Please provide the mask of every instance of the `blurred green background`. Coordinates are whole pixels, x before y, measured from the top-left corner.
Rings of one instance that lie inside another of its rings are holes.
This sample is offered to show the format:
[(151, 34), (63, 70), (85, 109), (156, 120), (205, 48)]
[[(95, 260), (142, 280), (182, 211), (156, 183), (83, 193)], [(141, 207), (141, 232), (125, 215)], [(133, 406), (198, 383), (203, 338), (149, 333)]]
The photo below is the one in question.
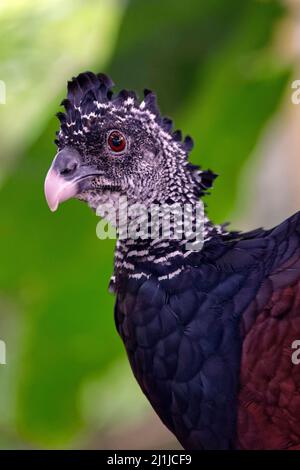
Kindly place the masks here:
[(7, 365), (0, 365), (0, 448), (173, 448), (179, 446), (156, 417), (134, 381), (120, 340), (115, 330), (113, 316), (113, 296), (108, 293), (107, 288), (112, 269), (114, 242), (96, 239), (96, 216), (78, 201), (68, 201), (54, 215), (49, 211), (43, 196), (43, 180), (55, 152), (53, 141), (58, 122), (55, 116), (65, 92), (66, 80), (88, 69), (110, 73), (118, 88), (136, 89), (141, 95), (143, 88), (156, 90), (162, 112), (173, 117), (178, 128), (193, 136), (196, 144), (191, 159), (205, 168), (210, 167), (220, 175), (207, 202), (209, 215), (216, 223), (231, 220), (233, 228), (253, 228), (257, 225), (271, 226), (299, 209), (300, 139), (299, 131), (300, 111), (291, 101), (291, 82), (300, 77), (299, 58), (300, 2), (295, 0), (188, 0), (111, 0), (1, 0), (0, 5), (0, 79), (6, 83), (6, 104), (0, 104), (0, 337), (7, 344)]

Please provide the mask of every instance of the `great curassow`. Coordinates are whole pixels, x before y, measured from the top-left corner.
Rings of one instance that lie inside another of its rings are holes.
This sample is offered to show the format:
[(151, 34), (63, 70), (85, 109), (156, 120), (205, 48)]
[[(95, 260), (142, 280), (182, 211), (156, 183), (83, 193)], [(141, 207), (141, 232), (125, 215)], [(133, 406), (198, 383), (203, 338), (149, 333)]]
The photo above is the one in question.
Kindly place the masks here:
[[(269, 230), (259, 229), (248, 233), (230, 232), (223, 226), (215, 226), (203, 212), (203, 242), (199, 249), (188, 249), (186, 236), (149, 238), (143, 236), (118, 238), (115, 255), (115, 268), (110, 287), (116, 295), (115, 320), (117, 329), (124, 343), (133, 372), (142, 390), (165, 425), (171, 430), (185, 449), (300, 449), (300, 367), (292, 361), (293, 343), (300, 338), (300, 212), (291, 217), (275, 228)], [(114, 207), (122, 195), (132, 205), (140, 203), (149, 207), (154, 204), (196, 204), (213, 182), (215, 175), (210, 171), (203, 171), (187, 161), (193, 141), (188, 137), (182, 143), (180, 131), (173, 132), (171, 119), (161, 117), (154, 94), (146, 89), (144, 99), (140, 103), (134, 92), (122, 91), (115, 96), (112, 92), (113, 82), (105, 75), (86, 72), (68, 82), (68, 96), (63, 102), (65, 113), (57, 113), (61, 123), (56, 142), (59, 149), (45, 180), (45, 193), (50, 209), (56, 210), (60, 202), (72, 197), (85, 201), (94, 211), (108, 202)]]

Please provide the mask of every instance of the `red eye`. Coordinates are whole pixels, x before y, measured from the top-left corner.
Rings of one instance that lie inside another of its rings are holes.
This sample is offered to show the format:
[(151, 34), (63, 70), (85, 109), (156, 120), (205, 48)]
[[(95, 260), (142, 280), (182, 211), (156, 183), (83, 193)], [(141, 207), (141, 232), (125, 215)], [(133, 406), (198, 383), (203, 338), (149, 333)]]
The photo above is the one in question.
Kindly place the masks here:
[(126, 145), (126, 140), (123, 134), (120, 132), (116, 130), (110, 133), (108, 137), (108, 144), (110, 148), (113, 152), (121, 152), (125, 149)]

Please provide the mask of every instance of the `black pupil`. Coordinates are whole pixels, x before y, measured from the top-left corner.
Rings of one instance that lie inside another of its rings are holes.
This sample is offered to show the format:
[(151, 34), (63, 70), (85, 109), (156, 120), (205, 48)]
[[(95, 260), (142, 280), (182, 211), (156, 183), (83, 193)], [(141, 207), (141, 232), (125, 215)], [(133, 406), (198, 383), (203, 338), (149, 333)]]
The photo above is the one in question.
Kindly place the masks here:
[(114, 135), (112, 139), (112, 142), (113, 146), (118, 147), (122, 144), (122, 138), (120, 136), (116, 135)]

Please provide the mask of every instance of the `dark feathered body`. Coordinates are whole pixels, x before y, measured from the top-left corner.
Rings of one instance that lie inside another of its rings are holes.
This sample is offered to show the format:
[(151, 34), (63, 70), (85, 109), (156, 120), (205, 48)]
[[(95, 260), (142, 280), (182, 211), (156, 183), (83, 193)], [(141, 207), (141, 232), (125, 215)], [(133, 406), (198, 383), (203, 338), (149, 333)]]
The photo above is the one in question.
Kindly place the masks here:
[[(167, 272), (165, 265), (144, 262), (140, 269), (150, 278), (131, 279), (123, 272), (117, 280), (117, 299), (115, 313), (117, 328), (124, 342), (133, 371), (142, 389), (166, 426), (174, 433), (186, 449), (228, 449), (233, 448), (286, 449), (300, 444), (300, 368), (291, 362), (293, 340), (300, 337), (300, 215), (298, 214), (273, 230), (267, 231), (260, 230), (239, 236), (216, 237), (206, 243), (201, 253), (194, 253), (185, 258), (181, 273), (171, 279), (157, 280)], [(181, 265), (183, 260), (178, 256), (177, 265)]]

